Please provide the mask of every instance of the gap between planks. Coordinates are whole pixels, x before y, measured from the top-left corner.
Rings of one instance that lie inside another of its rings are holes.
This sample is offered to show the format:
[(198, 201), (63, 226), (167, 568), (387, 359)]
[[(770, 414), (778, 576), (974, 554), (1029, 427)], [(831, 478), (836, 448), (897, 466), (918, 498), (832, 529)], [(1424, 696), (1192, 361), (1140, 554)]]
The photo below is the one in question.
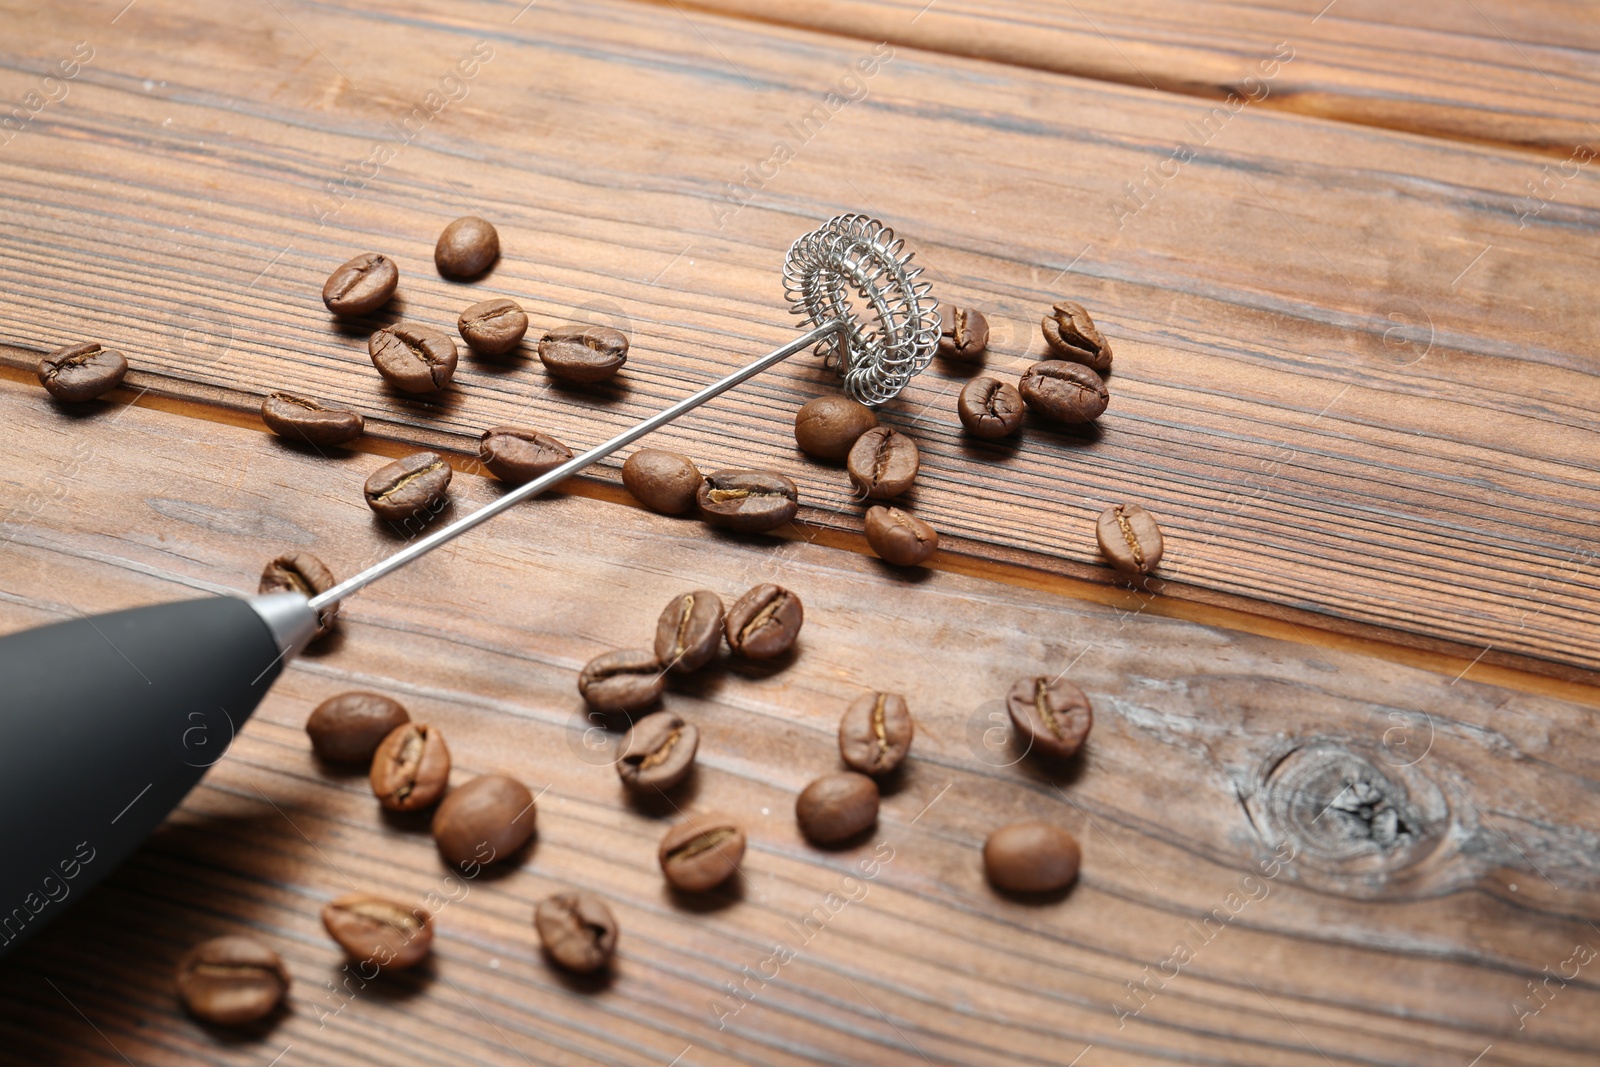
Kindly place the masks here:
[[(1131, 615), (1145, 613), (1280, 640), (1315, 649), (1320, 654), (1363, 655), (1421, 669), (1458, 681), (1470, 673), (1473, 681), (1531, 694), (1553, 697), (1600, 708), (1600, 686), (1487, 661), (1486, 656), (1427, 648), (1366, 635), (1344, 633), (1293, 620), (1269, 605), (1259, 604), (1256, 610), (1136, 592), (1130, 588), (1047, 571), (1024, 563), (991, 559), (944, 547), (925, 567), (1121, 609)], [(126, 385), (103, 398), (110, 403), (135, 406), (177, 416), (242, 428), (272, 436), (259, 415), (223, 403), (159, 394), (148, 384), (142, 390)], [(862, 534), (798, 520), (769, 536), (875, 557)], [(642, 510), (642, 506), (620, 485), (580, 475), (563, 482), (559, 492)], [(350, 452), (396, 458), (428, 446), (419, 442), (377, 437), (369, 433), (343, 447)], [(37, 387), (37, 376), (30, 370), (0, 360), (0, 379)], [(445, 451), (445, 458), (459, 474), (484, 478), (479, 465), (460, 452)]]

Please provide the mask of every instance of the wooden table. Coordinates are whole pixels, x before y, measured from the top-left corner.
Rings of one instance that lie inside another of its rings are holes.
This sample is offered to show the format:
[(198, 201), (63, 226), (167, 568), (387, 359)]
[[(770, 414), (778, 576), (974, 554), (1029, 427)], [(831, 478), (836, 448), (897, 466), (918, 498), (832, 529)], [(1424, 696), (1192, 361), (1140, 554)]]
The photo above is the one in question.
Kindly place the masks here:
[[(416, 1064), (1594, 1064), (1600, 1044), (1600, 609), (1594, 520), (1600, 500), (1600, 316), (1595, 305), (1600, 21), (1584, 2), (1144, 1), (812, 0), (196, 3), (7, 4), (0, 81), (0, 423), (6, 427), (0, 629), (211, 592), (250, 592), (266, 559), (306, 549), (347, 575), (401, 542), (362, 505), (358, 486), (385, 459), (427, 445), (457, 458), (455, 514), (500, 492), (467, 464), (482, 427), (516, 420), (586, 447), (789, 336), (778, 268), (790, 240), (842, 210), (876, 213), (913, 244), (940, 298), (991, 317), (990, 373), (1013, 377), (1044, 352), (1037, 318), (1057, 298), (1088, 305), (1116, 349), (1110, 411), (1087, 433), (1033, 426), (1003, 447), (966, 438), (953, 412), (962, 374), (936, 364), (881, 414), (922, 446), (925, 470), (906, 504), (945, 535), (933, 566), (908, 575), (872, 558), (843, 472), (798, 454), (789, 427), (796, 406), (832, 387), (815, 361), (799, 358), (658, 434), (707, 468), (767, 465), (801, 484), (801, 519), (774, 537), (734, 537), (634, 506), (609, 464), (352, 600), (339, 633), (292, 666), (223, 759), (147, 847), (65, 918), (0, 965), (0, 1059), (16, 1063)], [(597, 652), (646, 643), (660, 605), (688, 588), (738, 592), (771, 579), (805, 598), (801, 651), (776, 667), (730, 663), (673, 684), (666, 701), (703, 730), (697, 776), (664, 804), (630, 803), (584, 724), (575, 671)], [(382, 817), (363, 779), (317, 765), (301, 727), (317, 701), (355, 687), (390, 693), (449, 737), (457, 782), (499, 770), (540, 790), (538, 843), (516, 869), (454, 882), (418, 819)], [(317, 294), (334, 265), (370, 249), (398, 259), (404, 317), (447, 327), (470, 301), (511, 295), (541, 330), (573, 320), (618, 324), (633, 340), (626, 373), (611, 387), (554, 388), (536, 361), (465, 359), (454, 388), (420, 400), (382, 388), (355, 328), (330, 321)], [(790, 812), (798, 789), (838, 764), (833, 732), (844, 704), (869, 687), (906, 693), (920, 732), (869, 842), (825, 852), (799, 838)], [(197, 1025), (174, 1002), (169, 972), (189, 943), (246, 932), (276, 947), (296, 978), (288, 1012), (243, 1032)], [(355, 987), (317, 919), (322, 903), (354, 887), (441, 905), (432, 963)], [(995, 717), (1014, 677), (1064, 670), (1093, 696), (1097, 722), (1085, 755), (1063, 776), (1006, 748)], [(1001, 898), (983, 882), (978, 850), (990, 829), (1022, 817), (1058, 820), (1084, 844), (1078, 887), (1046, 902)], [(665, 892), (653, 848), (676, 809), (739, 812), (752, 841), (738, 884), (698, 903)], [(605, 894), (624, 930), (613, 975), (574, 981), (541, 960), (529, 917), (538, 898), (574, 886)], [(31, 375), (41, 351), (88, 338), (122, 349), (135, 369), (108, 401), (71, 410), (50, 403)], [(295, 388), (365, 412), (369, 434), (324, 456), (267, 436), (256, 411), (272, 389)], [(1160, 581), (1132, 590), (1098, 562), (1092, 517), (1123, 499), (1145, 503), (1169, 532)], [(428, 257), (442, 224), (470, 212), (497, 223), (505, 255), (484, 280), (441, 280)]]

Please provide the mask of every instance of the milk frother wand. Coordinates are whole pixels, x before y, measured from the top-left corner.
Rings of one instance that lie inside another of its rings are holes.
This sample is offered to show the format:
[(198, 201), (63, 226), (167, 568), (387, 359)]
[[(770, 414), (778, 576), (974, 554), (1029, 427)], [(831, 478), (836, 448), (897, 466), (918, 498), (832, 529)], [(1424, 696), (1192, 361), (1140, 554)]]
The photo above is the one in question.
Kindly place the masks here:
[[(940, 333), (936, 299), (892, 230), (870, 217), (841, 215), (795, 241), (785, 259), (785, 291), (792, 310), (811, 327), (805, 334), (633, 427), (312, 598), (289, 592), (251, 597), (217, 596), (80, 618), (0, 637), (0, 953), (7, 952), (61, 913), (131, 853), (226, 751), (235, 731), (253, 711), (287, 662), (307, 645), (323, 612), (362, 588), (812, 345), (839, 375), (845, 393), (869, 405), (889, 401), (930, 362)], [(851, 294), (871, 308), (875, 325), (862, 324)]]

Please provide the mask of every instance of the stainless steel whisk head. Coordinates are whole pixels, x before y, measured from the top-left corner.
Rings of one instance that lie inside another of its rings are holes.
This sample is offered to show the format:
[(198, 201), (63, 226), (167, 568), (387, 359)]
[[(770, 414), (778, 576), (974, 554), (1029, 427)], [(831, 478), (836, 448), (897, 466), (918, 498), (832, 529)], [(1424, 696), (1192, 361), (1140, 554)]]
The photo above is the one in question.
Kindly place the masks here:
[[(940, 328), (938, 304), (927, 281), (917, 281), (922, 268), (910, 266), (913, 255), (887, 225), (863, 214), (843, 214), (793, 242), (786, 257), (784, 272), (786, 294), (793, 313), (802, 317), (814, 328), (844, 324), (815, 345), (825, 364), (839, 373), (845, 393), (864, 404), (877, 405), (895, 397), (914, 376), (929, 365), (937, 348)], [(877, 323), (865, 323), (859, 318), (852, 295), (873, 311)]]

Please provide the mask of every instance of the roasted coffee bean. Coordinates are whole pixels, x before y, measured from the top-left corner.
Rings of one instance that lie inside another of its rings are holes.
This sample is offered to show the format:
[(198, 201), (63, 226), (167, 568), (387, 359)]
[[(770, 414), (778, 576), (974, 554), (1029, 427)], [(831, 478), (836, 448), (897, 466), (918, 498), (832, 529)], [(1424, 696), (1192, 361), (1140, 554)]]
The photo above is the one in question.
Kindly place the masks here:
[(449, 223), (440, 234), (435, 249), (435, 261), (438, 271), (447, 277), (467, 279), (480, 275), (498, 258), (500, 251), (499, 236), (494, 226), (478, 216), (464, 216)]
[(121, 384), (128, 369), (127, 361), (120, 352), (104, 348), (98, 343), (90, 342), (57, 348), (41, 359), (36, 370), (41, 383), (55, 399), (67, 402), (82, 402), (98, 398)]
[(612, 328), (596, 325), (573, 325), (549, 331), (539, 343), (540, 359), (552, 376), (569, 382), (588, 383), (603, 381), (613, 377), (626, 363), (629, 345), (626, 335)]
[(879, 426), (864, 432), (852, 447), (847, 458), (847, 471), (852, 482), (865, 497), (873, 499), (890, 499), (901, 495), (911, 488), (920, 466), (919, 450), (912, 438), (890, 427)]
[(458, 354), (455, 342), (446, 334), (430, 327), (412, 323), (399, 323), (379, 329), (368, 338), (369, 356), (382, 377), (392, 386), (407, 393), (421, 394), (434, 392), (450, 384), (457, 366)]
[(398, 272), (396, 264), (388, 257), (375, 253), (364, 253), (346, 262), (334, 270), (327, 279), (322, 291), (322, 298), (329, 311), (339, 316), (356, 316), (370, 313), (387, 304), (394, 295), (398, 284)]
[(746, 847), (745, 833), (730, 817), (717, 813), (708, 813), (690, 817), (669, 829), (660, 842), (658, 859), (667, 881), (677, 889), (692, 892), (702, 892), (720, 885), (736, 872)]
[(419, 907), (413, 907), (379, 896), (363, 893), (344, 895), (322, 908), (321, 918), (328, 933), (344, 950), (352, 960), (393, 969), (404, 969), (417, 964), (427, 956), (433, 939), (433, 923), (431, 913)]
[(274, 1011), (284, 999), (291, 983), (290, 974), (278, 954), (254, 939), (240, 936), (224, 936), (202, 942), (189, 950), (178, 963), (175, 976), (177, 990), (188, 1011), (201, 1021), (221, 1025), (238, 1025), (261, 1019)]
[[(289, 552), (270, 561), (263, 570), (258, 587), (258, 594), (293, 592), (311, 598), (337, 585), (337, 580), (327, 566), (315, 556), (306, 552)], [(312, 637), (321, 638), (332, 628), (339, 606), (337, 602), (319, 612), (319, 626)]]
[(632, 454), (622, 466), (622, 478), (625, 486), (634, 497), (651, 510), (665, 514), (678, 515), (695, 508), (697, 495), (704, 478), (691, 460), (677, 453), (654, 449), (642, 449)]
[(1035, 362), (1022, 376), (1018, 390), (1028, 407), (1041, 415), (1058, 422), (1072, 424), (1092, 422), (1104, 412), (1109, 402), (1109, 394), (1104, 383), (1096, 373), (1085, 365), (1061, 360)]
[(1053, 305), (1051, 313), (1042, 319), (1042, 333), (1053, 358), (1079, 363), (1099, 372), (1107, 371), (1112, 365), (1112, 349), (1081, 304), (1069, 301), (1063, 301)]
[(317, 446), (343, 444), (360, 436), (364, 431), (364, 419), (353, 411), (327, 407), (314, 400), (283, 392), (273, 392), (262, 402), (262, 417), (268, 428), (278, 435), (294, 441), (304, 441)]
[(834, 461), (843, 461), (862, 434), (878, 425), (878, 419), (872, 409), (846, 396), (834, 394), (816, 398), (803, 405), (796, 414), (794, 424), (796, 441), (801, 450), (814, 457)]
[(985, 316), (979, 311), (958, 307), (951, 307), (949, 318), (942, 323), (938, 347), (938, 355), (959, 360), (974, 360), (985, 352), (989, 338), (989, 327)]
[(555, 438), (533, 430), (510, 426), (497, 426), (484, 431), (480, 439), (479, 454), (481, 461), (497, 478), (515, 484), (527, 482), (548, 472), (573, 458), (573, 452)]
[(937, 532), (927, 523), (898, 508), (873, 505), (868, 511), (865, 520), (865, 535), (874, 552), (884, 561), (897, 566), (913, 566), (923, 563), (937, 551), (939, 540)]
[(1070, 833), (1052, 824), (1038, 821), (1025, 821), (1002, 827), (989, 835), (982, 850), (987, 877), (996, 888), (1012, 892), (1035, 893), (1059, 890), (1071, 884), (1077, 877), (1081, 855), (1079, 844)]
[(895, 770), (906, 757), (913, 739), (914, 725), (905, 699), (897, 694), (872, 692), (863, 694), (852, 702), (842, 717), (838, 728), (838, 743), (843, 760), (852, 770), (874, 776), (887, 774)]
[(426, 724), (409, 722), (394, 729), (380, 744), (374, 756), (369, 775), (373, 792), (385, 808), (396, 811), (411, 811), (428, 807), (438, 800), (447, 787), (451, 764), (450, 754), (438, 729)]
[(432, 832), (441, 855), (451, 864), (465, 871), (474, 864), (485, 865), (507, 859), (531, 838), (536, 828), (536, 813), (533, 795), (523, 783), (505, 775), (483, 775), (448, 793), (437, 809), (432, 821)]
[(861, 833), (876, 823), (879, 805), (879, 791), (875, 780), (862, 774), (849, 771), (826, 775), (811, 782), (799, 795), (796, 802), (796, 817), (800, 830), (809, 841), (820, 845), (835, 844)]
[(1079, 687), (1063, 678), (1052, 679), (1040, 676), (1021, 679), (1014, 684), (1007, 697), (1007, 706), (1010, 717), (1030, 751), (1048, 758), (1066, 758), (1076, 753), (1090, 731), (1093, 719), (1089, 698)]
[(431, 508), (444, 497), (452, 478), (452, 469), (437, 453), (417, 452), (379, 468), (365, 482), (364, 495), (369, 507), (382, 518), (392, 521), (402, 521)]
[(720, 647), (723, 634), (724, 609), (720, 598), (711, 590), (698, 590), (681, 595), (670, 602), (659, 618), (655, 640), (655, 652), (661, 663), (676, 672), (687, 673), (700, 669), (713, 658)]
[(527, 315), (516, 302), (505, 298), (495, 298), (470, 305), (458, 317), (458, 329), (464, 341), (475, 352), (490, 355), (502, 354), (516, 347), (523, 340), (529, 324)]
[(1138, 504), (1117, 504), (1100, 515), (1095, 526), (1101, 554), (1117, 570), (1130, 575), (1148, 574), (1159, 565), (1164, 549), (1163, 536), (1154, 516)]
[(665, 687), (665, 671), (653, 652), (645, 650), (619, 650), (597, 656), (586, 664), (578, 677), (578, 688), (583, 698), (592, 709), (606, 714), (624, 714), (640, 710), (656, 703)]
[(600, 898), (585, 892), (555, 894), (537, 904), (534, 920), (542, 945), (552, 960), (568, 971), (581, 974), (591, 973), (607, 965), (613, 956), (618, 932), (617, 923), (609, 908)]
[(340, 694), (321, 702), (309, 717), (305, 726), (314, 751), (322, 759), (330, 762), (370, 764), (379, 745), (395, 730), (410, 721), (406, 709), (396, 701), (375, 693), (357, 691)]
[(802, 602), (796, 594), (775, 584), (761, 584), (749, 590), (728, 610), (724, 624), (725, 635), (729, 646), (735, 653), (751, 659), (771, 659), (788, 651), (798, 637), (804, 619)]
[(703, 517), (714, 524), (742, 532), (766, 532), (788, 523), (797, 512), (797, 486), (791, 479), (773, 472), (750, 470), (720, 470), (708, 475), (697, 491), (697, 502)]
[(698, 729), (675, 713), (663, 711), (645, 717), (637, 722), (621, 740), (619, 749), (623, 754), (616, 766), (622, 782), (631, 789), (663, 791), (673, 788), (685, 778), (693, 765), (698, 745)]
[(1019, 428), (1023, 420), (1025, 405), (1017, 387), (990, 377), (980, 376), (969, 382), (960, 393), (957, 406), (958, 416), (967, 431), (978, 437), (993, 440), (1008, 437)]

